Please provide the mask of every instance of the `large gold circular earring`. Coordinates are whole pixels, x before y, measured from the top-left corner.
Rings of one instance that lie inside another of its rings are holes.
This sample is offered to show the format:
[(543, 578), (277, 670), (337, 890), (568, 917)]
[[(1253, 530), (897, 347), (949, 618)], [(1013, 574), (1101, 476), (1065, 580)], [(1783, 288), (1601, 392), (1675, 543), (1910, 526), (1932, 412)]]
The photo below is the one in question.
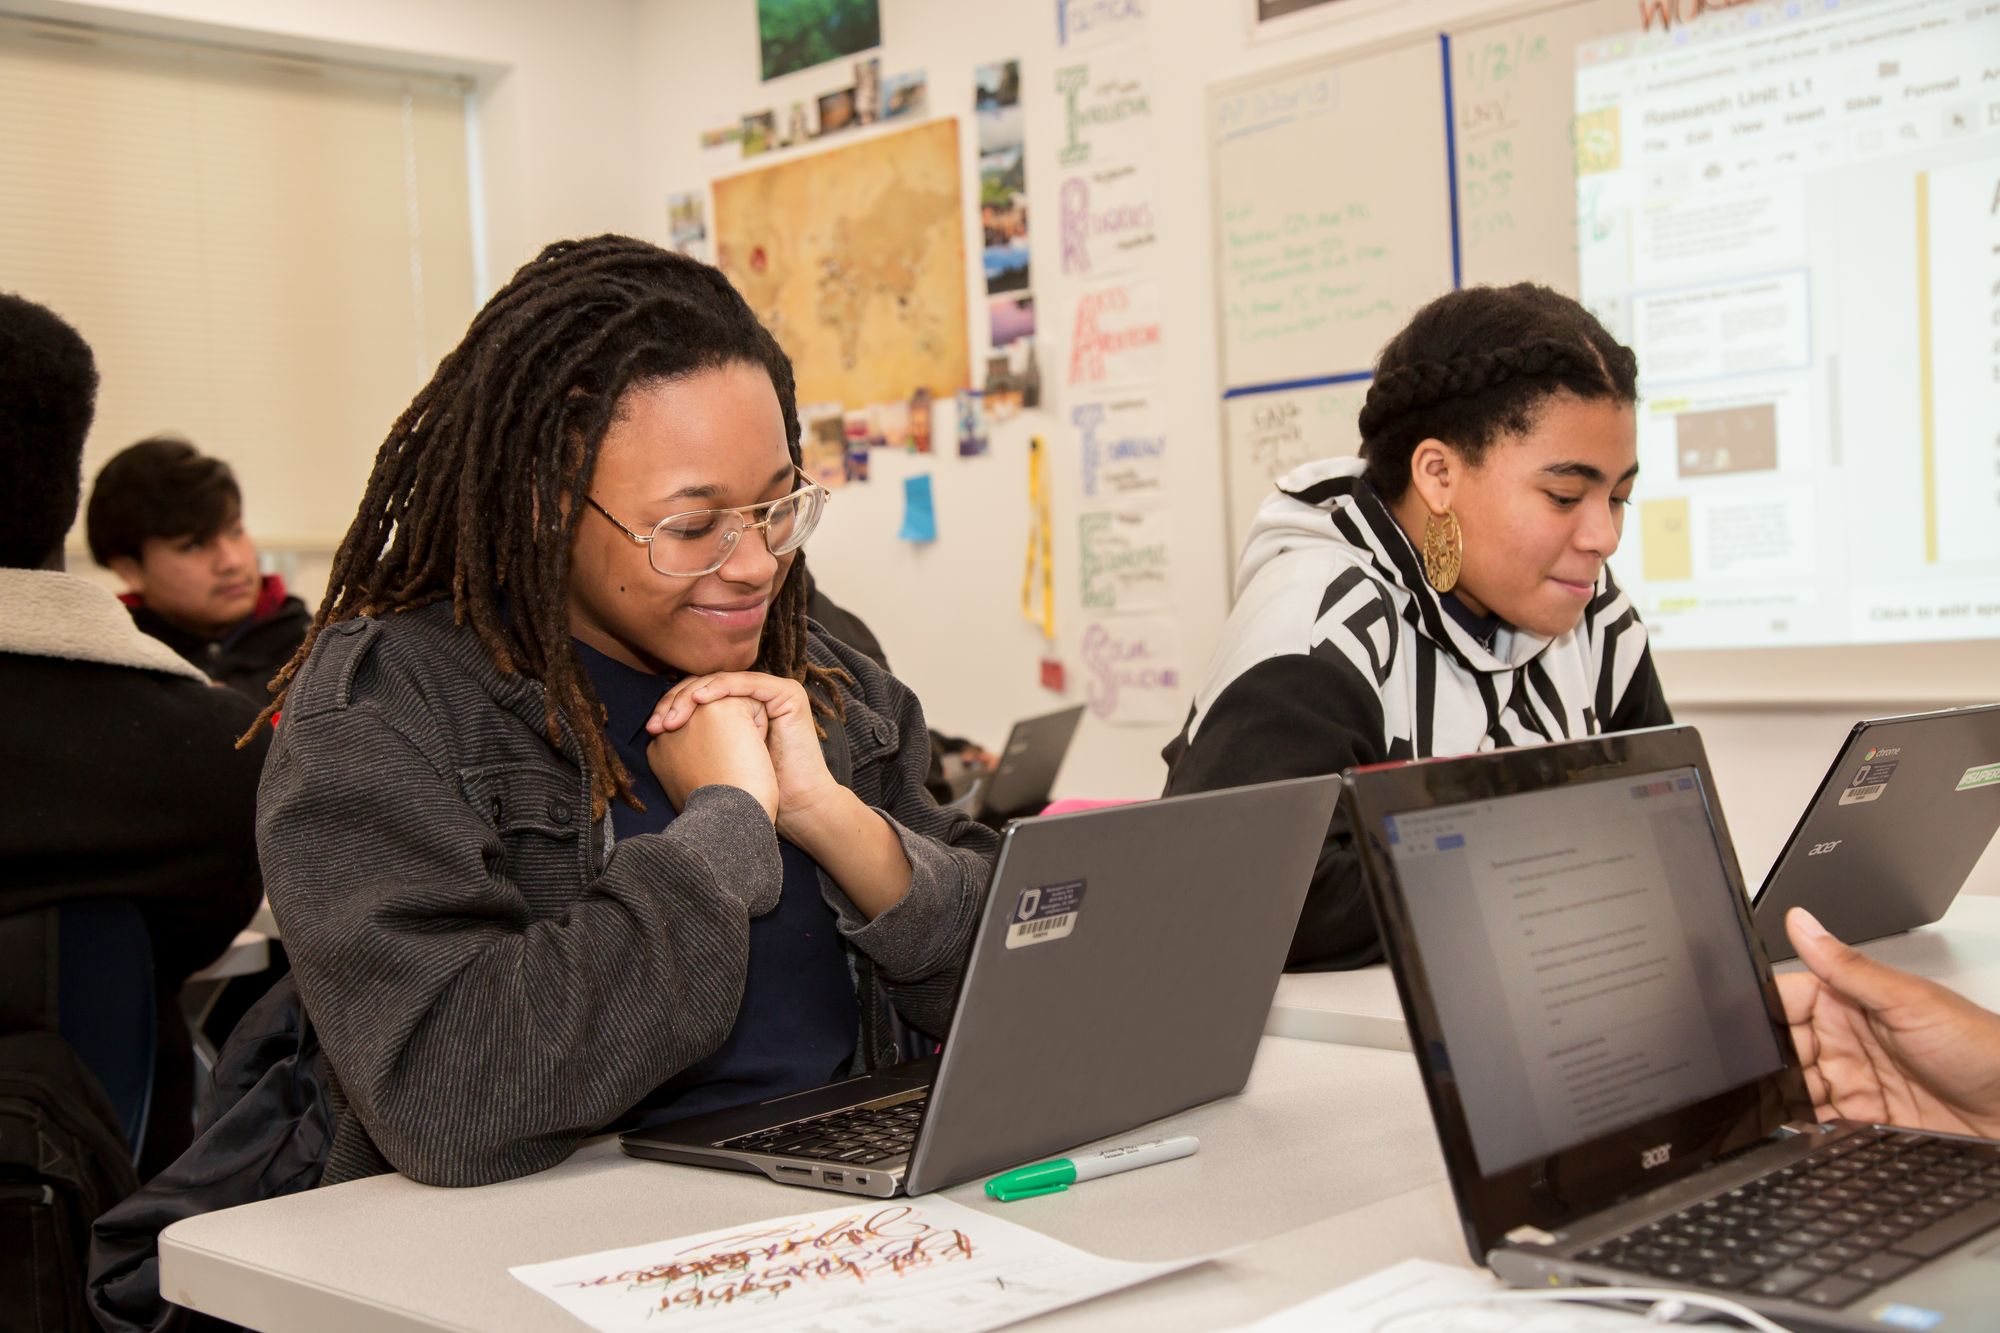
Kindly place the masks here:
[(1455, 514), (1448, 510), (1441, 515), (1431, 514), (1426, 519), (1421, 553), (1425, 576), (1434, 589), (1441, 593), (1450, 591), (1456, 584), (1460, 576), (1464, 546), (1463, 533)]

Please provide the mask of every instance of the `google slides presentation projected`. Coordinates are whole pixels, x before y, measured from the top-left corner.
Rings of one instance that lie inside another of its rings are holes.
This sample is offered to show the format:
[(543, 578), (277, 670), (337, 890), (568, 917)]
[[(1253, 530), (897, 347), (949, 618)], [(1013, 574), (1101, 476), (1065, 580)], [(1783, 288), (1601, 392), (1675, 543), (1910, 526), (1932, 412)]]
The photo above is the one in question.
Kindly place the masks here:
[(1581, 297), (1640, 357), (1639, 480), (1616, 567), (1662, 646), (1686, 648), (1877, 643), (2000, 636), (2000, 3), (1995, 0), (1796, 0), (1712, 14), (1693, 25), (1586, 44), (1578, 52), (1575, 111)]

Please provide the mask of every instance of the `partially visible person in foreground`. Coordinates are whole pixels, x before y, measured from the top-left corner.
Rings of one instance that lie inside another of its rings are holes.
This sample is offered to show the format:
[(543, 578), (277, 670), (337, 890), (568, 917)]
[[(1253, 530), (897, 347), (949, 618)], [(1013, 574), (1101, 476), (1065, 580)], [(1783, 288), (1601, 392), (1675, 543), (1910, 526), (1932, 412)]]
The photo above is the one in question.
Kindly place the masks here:
[(1914, 976), (1874, 959), (1833, 937), (1806, 909), (1793, 907), (1786, 915), (1787, 934), (1808, 970), (1778, 975), (1777, 981), (1819, 1119), (1845, 1118), (1941, 1132), (2000, 1139), (2000, 1017), (1936, 982)]

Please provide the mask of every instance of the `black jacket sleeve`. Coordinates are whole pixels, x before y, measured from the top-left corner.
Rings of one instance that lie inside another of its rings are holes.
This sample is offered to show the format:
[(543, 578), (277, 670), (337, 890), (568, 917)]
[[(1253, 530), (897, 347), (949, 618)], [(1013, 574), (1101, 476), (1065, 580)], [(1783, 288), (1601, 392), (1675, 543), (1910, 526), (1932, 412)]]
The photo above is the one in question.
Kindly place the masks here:
[[(1264, 660), (1231, 682), (1204, 713), (1192, 744), (1178, 737), (1164, 753), (1170, 769), (1164, 794), (1169, 796), (1330, 772), (1384, 760), (1380, 697), (1344, 662), (1298, 653)], [(1376, 926), (1361, 876), (1362, 870), (1344, 812), (1336, 812), (1327, 834), (1287, 960), (1292, 970), (1339, 970), (1363, 966), (1382, 958)]]

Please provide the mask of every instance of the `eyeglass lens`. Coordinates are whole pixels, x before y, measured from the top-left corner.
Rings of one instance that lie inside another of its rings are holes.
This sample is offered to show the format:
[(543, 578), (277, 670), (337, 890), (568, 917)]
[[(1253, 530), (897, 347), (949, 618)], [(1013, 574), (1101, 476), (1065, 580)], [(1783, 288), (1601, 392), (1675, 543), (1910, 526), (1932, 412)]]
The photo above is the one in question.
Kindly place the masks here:
[(784, 555), (800, 547), (810, 535), (818, 519), (821, 493), (817, 487), (811, 487), (779, 500), (763, 511), (763, 519), (748, 523), (737, 510), (706, 510), (672, 516), (657, 525), (647, 552), (656, 571), (672, 576), (690, 576), (712, 572), (726, 562), (747, 527), (761, 526), (771, 555)]

